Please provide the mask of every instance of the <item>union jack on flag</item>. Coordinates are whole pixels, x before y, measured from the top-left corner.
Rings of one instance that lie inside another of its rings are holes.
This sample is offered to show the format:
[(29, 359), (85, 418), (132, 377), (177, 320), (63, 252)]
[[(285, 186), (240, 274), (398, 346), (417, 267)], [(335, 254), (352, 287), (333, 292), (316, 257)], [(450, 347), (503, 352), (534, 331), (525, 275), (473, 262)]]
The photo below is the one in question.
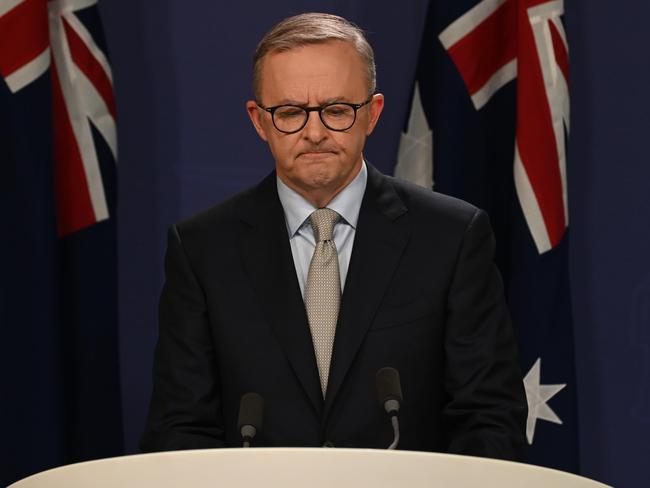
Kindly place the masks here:
[(0, 73), (12, 93), (19, 92), (51, 68), (54, 153), (54, 179), (58, 234), (63, 236), (109, 218), (109, 210), (93, 133), (93, 127), (105, 141), (115, 161), (117, 156), (116, 114), (111, 70), (106, 56), (80, 18), (78, 13), (96, 8), (97, 0), (0, 0)]
[(563, 11), (563, 0), (483, 0), (452, 23), (438, 37), (454, 62), (462, 77), (476, 109), (480, 109), (505, 85), (517, 77), (517, 116), (514, 167), (514, 178), (517, 195), (538, 251), (541, 254), (557, 246), (568, 224), (565, 133), (569, 129), (568, 46), (561, 18)]

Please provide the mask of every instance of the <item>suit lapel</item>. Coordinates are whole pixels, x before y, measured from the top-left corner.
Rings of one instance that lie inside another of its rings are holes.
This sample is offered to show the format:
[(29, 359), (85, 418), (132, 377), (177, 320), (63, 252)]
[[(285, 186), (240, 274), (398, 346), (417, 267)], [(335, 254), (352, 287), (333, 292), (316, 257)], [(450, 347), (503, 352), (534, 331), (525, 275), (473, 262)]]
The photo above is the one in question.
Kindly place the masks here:
[(242, 219), (245, 223), (241, 242), (244, 264), (258, 296), (262, 309), (270, 323), (276, 337), (318, 415), (322, 412), (323, 403), (315, 357), (305, 309), (296, 275), (287, 233), (283, 210), (278, 197), (274, 173), (271, 173), (258, 187), (251, 207), (243, 212)]
[(410, 228), (404, 215), (406, 208), (387, 178), (368, 164), (368, 180), (360, 212), (351, 259), (339, 315), (325, 403), (325, 417), (329, 413), (351, 365), (367, 332), (376, 311), (398, 265), (410, 234)]

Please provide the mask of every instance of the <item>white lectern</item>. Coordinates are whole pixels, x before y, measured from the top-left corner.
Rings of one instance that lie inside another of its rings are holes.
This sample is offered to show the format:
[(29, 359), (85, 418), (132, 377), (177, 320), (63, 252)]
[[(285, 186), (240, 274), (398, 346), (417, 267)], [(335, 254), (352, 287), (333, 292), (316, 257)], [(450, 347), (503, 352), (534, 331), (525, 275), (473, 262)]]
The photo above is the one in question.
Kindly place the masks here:
[(523, 464), (482, 458), (434, 453), (356, 449), (251, 448), (247, 449), (220, 449), (180, 451), (119, 457), (68, 465), (39, 473), (12, 484), (9, 488), (162, 488), (181, 487), (204, 488), (226, 487), (233, 488), (245, 487), (288, 488), (292, 487), (335, 488), (360, 487), (384, 488), (407, 487), (413, 488), (458, 487), (594, 488), (607, 486), (579, 476), (550, 469)]

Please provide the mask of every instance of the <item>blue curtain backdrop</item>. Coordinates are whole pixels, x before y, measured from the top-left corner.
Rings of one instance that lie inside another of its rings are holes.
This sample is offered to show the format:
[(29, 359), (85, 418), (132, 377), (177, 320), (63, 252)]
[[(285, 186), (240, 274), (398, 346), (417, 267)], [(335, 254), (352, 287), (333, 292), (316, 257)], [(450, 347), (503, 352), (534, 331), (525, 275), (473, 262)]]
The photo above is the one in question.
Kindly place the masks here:
[[(250, 96), (250, 60), (257, 41), (272, 23), (288, 15), (309, 10), (335, 12), (358, 22), (367, 32), (377, 54), (379, 88), (388, 102), (377, 132), (371, 137), (366, 155), (380, 169), (392, 173), (400, 134), (407, 114), (427, 8), (427, 0), (383, 4), (363, 0), (352, 1), (202, 2), (114, 0), (100, 4), (113, 66), (117, 104), (120, 147), (119, 178), (119, 314), (123, 405), (127, 452), (135, 452), (149, 397), (152, 351), (156, 336), (157, 299), (162, 283), (162, 262), (166, 226), (259, 181), (273, 166), (267, 149), (250, 127), (243, 105)], [(650, 60), (645, 22), (650, 6), (637, 0), (622, 7), (603, 0), (575, 0), (567, 2), (565, 19), (571, 55), (571, 134), (568, 162), (571, 242), (569, 252), (575, 342), (581, 473), (618, 486), (644, 486), (650, 479), (644, 468), (650, 445), (650, 287), (650, 198), (647, 191), (650, 172), (645, 141), (650, 128), (649, 109), (646, 94), (650, 81)]]

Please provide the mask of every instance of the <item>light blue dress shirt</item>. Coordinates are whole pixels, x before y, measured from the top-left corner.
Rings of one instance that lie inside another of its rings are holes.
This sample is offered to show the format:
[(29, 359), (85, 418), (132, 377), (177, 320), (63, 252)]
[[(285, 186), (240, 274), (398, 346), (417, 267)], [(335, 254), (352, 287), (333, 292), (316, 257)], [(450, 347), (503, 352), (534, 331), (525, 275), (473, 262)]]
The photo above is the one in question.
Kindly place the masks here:
[[(303, 299), (311, 259), (316, 245), (314, 234), (308, 218), (316, 208), (297, 192), (290, 188), (277, 177), (277, 191), (284, 210), (285, 219), (295, 268)], [(334, 226), (333, 237), (338, 253), (341, 291), (343, 291), (353, 246), (359, 213), (367, 181), (367, 169), (364, 161), (356, 177), (342, 190), (335, 197), (326, 207), (335, 211), (343, 218)]]

